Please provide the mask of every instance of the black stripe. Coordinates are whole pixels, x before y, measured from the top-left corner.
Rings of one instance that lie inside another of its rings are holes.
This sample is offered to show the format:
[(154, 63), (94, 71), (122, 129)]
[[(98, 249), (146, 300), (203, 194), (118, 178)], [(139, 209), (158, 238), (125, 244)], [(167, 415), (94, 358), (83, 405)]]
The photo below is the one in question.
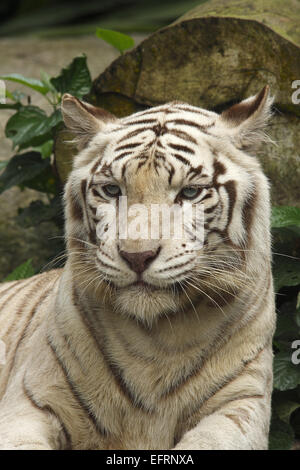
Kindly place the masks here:
[[(86, 309), (86, 305), (83, 306), (78, 295), (75, 287), (73, 287), (73, 301), (83, 321), (93, 338), (97, 347), (101, 354), (118, 388), (131, 404), (135, 407), (148, 414), (152, 413), (156, 410), (145, 405), (142, 400), (136, 397), (129, 387), (124, 376), (124, 372), (121, 367), (111, 360), (108, 350), (106, 337), (102, 334), (102, 328), (100, 334), (100, 327), (96, 330), (94, 326), (94, 320)], [(97, 323), (101, 320), (97, 317)]]
[(100, 164), (102, 160), (104, 153), (106, 149), (109, 144), (110, 143), (107, 143), (103, 145), (99, 150), (102, 154), (100, 158), (97, 158), (92, 168), (91, 169), (90, 174), (93, 175)]
[(133, 344), (132, 344), (126, 340), (128, 339), (122, 334), (122, 331), (118, 331), (118, 338), (127, 354), (129, 354), (134, 360), (141, 361), (147, 364), (153, 364), (157, 359), (153, 356), (150, 357), (145, 355), (141, 355), (141, 352), (135, 349)]
[(92, 193), (94, 197), (99, 198), (103, 201), (105, 201), (105, 200), (102, 196), (98, 191), (97, 189), (93, 187), (92, 189)]
[(224, 186), (227, 192), (229, 201), (229, 207), (228, 214), (227, 229), (231, 222), (233, 213), (233, 211), (236, 200), (237, 194), (235, 181), (231, 180), (224, 184)]
[[(208, 208), (205, 208), (204, 211), (206, 214), (210, 213), (214, 211), (218, 205), (218, 203), (215, 204)], [(204, 198), (200, 201), (202, 202), (204, 199)], [(206, 220), (207, 221), (209, 221), (207, 217)]]
[(190, 416), (191, 415), (199, 410), (202, 405), (204, 404), (226, 386), (228, 385), (245, 372), (246, 367), (257, 359), (259, 355), (263, 352), (268, 345), (269, 338), (265, 345), (258, 349), (256, 355), (252, 358), (242, 362), (239, 368), (235, 372), (224, 377), (219, 383), (215, 385), (211, 391), (197, 403), (194, 403), (192, 409), (188, 411)]
[(243, 395), (234, 396), (234, 398), (230, 398), (222, 402), (222, 403), (220, 406), (213, 410), (213, 413), (217, 412), (229, 404), (237, 401), (244, 400), (258, 399), (262, 399), (266, 396), (261, 394), (251, 395), (247, 395), (245, 394)]
[(200, 202), (204, 202), (203, 201), (212, 197), (212, 192), (211, 190), (207, 190), (209, 191), (201, 198)]
[(143, 144), (141, 143), (143, 142), (140, 142), (136, 143), (131, 143), (125, 144), (116, 148), (115, 151), (117, 152), (122, 150), (126, 150), (135, 148)]
[(136, 125), (141, 124), (150, 124), (157, 123), (157, 119), (141, 119), (143, 120), (139, 120), (128, 122), (126, 122), (126, 126)]
[(166, 159), (165, 155), (164, 155), (160, 153), (156, 152), (155, 157), (156, 159), (161, 160), (165, 162), (166, 160)]
[(192, 143), (197, 144), (197, 141), (190, 135), (186, 132), (182, 130), (174, 129), (170, 129), (168, 127), (166, 133), (173, 135), (181, 139)]
[(213, 181), (214, 186), (217, 186), (218, 184), (218, 183), (217, 179), (219, 175), (222, 175), (226, 173), (226, 169), (225, 167), (219, 160), (215, 159), (213, 166), (214, 170)]
[(127, 161), (123, 163), (121, 173), (122, 178), (126, 177), (125, 176), (125, 174), (127, 167), (127, 165), (128, 161)]
[(193, 176), (201, 174), (203, 169), (203, 165), (199, 165), (196, 167), (191, 167), (187, 173), (187, 177), (190, 173), (192, 173), (192, 177), (195, 177)]
[(169, 173), (168, 181), (169, 185), (171, 185), (173, 177), (175, 173), (175, 170), (172, 164), (170, 164), (170, 168), (168, 169), (166, 168)]
[(192, 149), (186, 146), (177, 144), (168, 143), (167, 145), (173, 149), (177, 151), (180, 151), (191, 154), (195, 154), (195, 151)]
[(63, 332), (57, 322), (57, 313), (56, 311), (54, 318), (54, 324), (57, 328), (56, 330), (58, 335), (60, 336), (64, 343), (64, 347), (68, 350), (75, 362), (77, 362), (82, 373), (86, 375), (86, 371), (82, 363), (81, 359), (77, 354), (72, 344), (72, 340), (71, 336)]
[[(34, 284), (33, 288), (28, 291), (30, 292), (26, 292), (26, 303), (24, 302), (24, 298), (22, 298), (21, 305), (15, 310), (14, 315), (14, 319), (10, 326), (5, 334), (8, 337), (10, 333), (14, 328), (16, 324), (20, 321), (20, 318), (24, 310), (27, 306), (26, 304), (31, 297), (36, 294), (36, 287), (37, 285), (38, 287), (41, 282), (41, 278), (35, 277), (34, 278)], [(35, 303), (34, 308), (30, 311), (32, 315), (35, 311), (36, 307), (39, 304)], [(29, 283), (30, 287), (31, 283)], [(40, 287), (43, 287), (43, 283), (42, 286)], [(41, 275), (44, 276), (46, 275)]]
[(183, 267), (191, 263), (189, 262), (191, 261), (186, 261), (188, 262), (181, 263), (174, 266), (172, 266), (162, 269), (161, 269), (157, 272), (163, 272), (179, 268), (179, 267)]
[(110, 164), (104, 163), (101, 168), (99, 174), (102, 174), (108, 177), (112, 176), (111, 163)]
[(132, 152), (123, 152), (123, 153), (119, 155), (119, 156), (114, 159), (112, 163), (114, 163), (119, 160), (127, 156), (131, 156), (132, 154)]
[(147, 163), (148, 159), (149, 158), (145, 156), (141, 156), (137, 158), (142, 159), (139, 163), (137, 169), (138, 170)]
[(159, 147), (163, 149), (164, 149), (164, 147), (159, 139), (158, 139), (156, 143), (157, 147)]
[(95, 229), (90, 222), (89, 216), (87, 212), (87, 203), (86, 199), (87, 193), (87, 180), (85, 179), (81, 181), (81, 192), (84, 204), (84, 208), (83, 210), (86, 216), (86, 218), (88, 226), (88, 233), (89, 241), (93, 244), (97, 244), (96, 231)]
[(105, 252), (99, 247), (99, 249), (98, 249), (100, 253), (101, 253), (112, 261), (114, 261), (113, 257), (109, 255), (109, 254)]
[[(14, 351), (13, 358), (10, 368), (9, 375), (13, 369), (16, 360), (17, 354), (18, 349), (22, 342), (26, 336), (26, 334), (31, 324), (31, 322), (37, 309), (43, 302), (47, 297), (49, 293), (53, 288), (53, 285), (49, 288), (39, 296), (38, 300), (35, 302), (33, 307), (30, 311), (29, 317), (27, 321), (26, 325), (21, 334), (18, 340)], [(40, 279), (35, 285), (34, 286), (34, 288), (27, 295), (27, 299), (32, 293), (36, 293), (37, 288), (36, 284), (39, 284)], [(7, 334), (8, 335), (10, 331), (13, 327), (15, 324), (15, 322), (13, 322), (8, 331)], [(23, 306), (24, 308), (24, 303)], [(22, 312), (23, 308), (21, 311)]]
[[(18, 288), (11, 293), (5, 300), (1, 306), (0, 304), (0, 310), (2, 310), (12, 298), (16, 296), (16, 294), (24, 288), (25, 288), (33, 282), (36, 281), (36, 276), (32, 277), (27, 280), (28, 279), (21, 281), (17, 281), (15, 282), (20, 284)], [(17, 287), (14, 285), (12, 286), (10, 286), (8, 290), (13, 287)]]
[(96, 161), (91, 169), (90, 173), (91, 173), (92, 176), (94, 174), (96, 170), (99, 166), (101, 162), (102, 156), (100, 159), (96, 160)]
[(158, 176), (159, 176), (159, 170), (161, 167), (159, 163), (155, 160), (153, 161), (154, 167), (154, 168)]
[(69, 206), (71, 214), (71, 216), (74, 220), (81, 221), (83, 220), (83, 213), (82, 208), (77, 198), (73, 193), (72, 190), (71, 193), (69, 195)]
[(112, 269), (118, 272), (122, 272), (121, 271), (120, 269), (108, 264), (107, 264), (101, 260), (97, 257), (97, 260), (95, 260), (105, 267)]
[(118, 140), (117, 144), (118, 144), (122, 142), (139, 134), (150, 128), (146, 128), (142, 127), (128, 133), (120, 139)]
[[(19, 282), (21, 281), (8, 281), (6, 282), (11, 282), (11, 284), (0, 292), (0, 296), (4, 295), (7, 292), (14, 287), (15, 287), (15, 285)], [(5, 285), (4, 283), (3, 285)]]
[(23, 391), (28, 400), (32, 403), (32, 405), (41, 411), (47, 413), (54, 416), (58, 421), (60, 425), (64, 435), (65, 439), (65, 446), (60, 448), (59, 450), (71, 450), (72, 448), (71, 434), (67, 431), (66, 427), (61, 419), (49, 405), (40, 405), (35, 398), (33, 392), (26, 386), (25, 381), (25, 376), (23, 379)]
[(214, 123), (209, 124), (205, 124), (201, 125), (192, 121), (185, 119), (175, 119), (171, 121), (167, 121), (166, 124), (173, 123), (178, 125), (182, 125), (194, 127), (201, 131), (202, 132), (207, 133), (206, 129), (213, 127), (214, 125)]
[(188, 166), (191, 166), (190, 162), (185, 158), (178, 154), (172, 154), (173, 157), (180, 161), (184, 164)]
[(52, 341), (49, 334), (47, 336), (47, 342), (63, 372), (66, 380), (72, 393), (74, 397), (86, 414), (89, 419), (93, 424), (97, 432), (103, 437), (107, 437), (109, 434), (108, 430), (102, 425), (90, 409), (89, 405), (88, 405), (84, 399), (78, 391), (76, 386), (73, 382), (69, 376), (67, 369), (63, 362), (60, 358), (55, 346)]
[(84, 202), (85, 204), (86, 202), (86, 196), (87, 180), (85, 179), (84, 178), (81, 182), (80, 188), (81, 186), (81, 191)]

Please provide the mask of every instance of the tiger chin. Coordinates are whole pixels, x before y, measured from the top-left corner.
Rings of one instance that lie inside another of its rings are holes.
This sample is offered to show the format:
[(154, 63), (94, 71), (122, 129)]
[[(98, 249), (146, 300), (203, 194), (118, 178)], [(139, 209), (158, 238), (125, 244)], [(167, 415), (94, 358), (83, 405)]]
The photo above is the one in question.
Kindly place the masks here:
[[(0, 284), (0, 345), (5, 357), (0, 364), (0, 449), (96, 449), (169, 449), (182, 450), (267, 449), (271, 410), (272, 376), (272, 340), (275, 324), (274, 296), (271, 269), (270, 211), (269, 184), (255, 156), (260, 146), (272, 143), (266, 133), (273, 101), (267, 85), (261, 92), (234, 105), (220, 114), (177, 101), (154, 107), (120, 119), (103, 110), (67, 94), (63, 96), (61, 109), (65, 123), (78, 149), (64, 192), (67, 261), (63, 269), (48, 271), (28, 279)], [(150, 211), (158, 207), (171, 213), (168, 223), (162, 215), (155, 219)], [(188, 219), (180, 218), (187, 207), (190, 211)], [(168, 237), (163, 230), (172, 224)], [(179, 227), (182, 236), (173, 236)]]

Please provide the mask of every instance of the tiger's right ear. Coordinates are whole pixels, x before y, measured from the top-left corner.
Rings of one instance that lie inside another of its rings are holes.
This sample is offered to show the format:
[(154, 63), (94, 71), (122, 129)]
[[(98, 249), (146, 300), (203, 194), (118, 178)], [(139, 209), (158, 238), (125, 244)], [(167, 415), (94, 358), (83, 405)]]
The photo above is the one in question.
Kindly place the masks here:
[(64, 122), (66, 126), (74, 136), (74, 141), (77, 146), (78, 150), (82, 150), (97, 133), (103, 131), (108, 123), (116, 121), (116, 117), (107, 111), (82, 101), (75, 97), (69, 94), (64, 94), (62, 98), (61, 109)]

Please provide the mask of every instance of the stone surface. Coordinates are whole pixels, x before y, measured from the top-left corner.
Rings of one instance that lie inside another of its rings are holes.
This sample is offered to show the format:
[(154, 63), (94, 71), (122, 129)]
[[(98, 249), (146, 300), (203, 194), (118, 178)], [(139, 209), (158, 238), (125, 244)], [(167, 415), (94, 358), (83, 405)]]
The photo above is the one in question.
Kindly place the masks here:
[[(210, 0), (188, 13), (171, 25), (156, 32), (142, 42), (138, 47), (114, 61), (94, 82), (89, 101), (114, 113), (118, 116), (124, 116), (141, 109), (174, 100), (180, 100), (219, 112), (233, 103), (256, 93), (266, 84), (270, 84), (271, 92), (275, 97), (275, 114), (269, 132), (276, 145), (268, 145), (263, 148), (259, 155), (265, 171), (272, 183), (272, 196), (274, 204), (300, 205), (300, 168), (299, 145), (300, 105), (292, 103), (292, 82), (300, 78), (300, 3), (296, 0), (248, 1)], [(63, 158), (66, 151), (65, 146), (59, 141), (56, 149), (58, 159)], [(73, 153), (68, 149), (70, 162)]]

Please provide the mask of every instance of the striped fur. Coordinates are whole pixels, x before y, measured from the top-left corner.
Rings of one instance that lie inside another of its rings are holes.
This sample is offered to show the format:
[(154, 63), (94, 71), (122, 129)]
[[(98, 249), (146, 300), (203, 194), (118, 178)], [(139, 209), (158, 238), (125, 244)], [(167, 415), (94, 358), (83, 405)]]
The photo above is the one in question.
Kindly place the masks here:
[[(267, 449), (272, 385), (272, 340), (275, 320), (274, 297), (270, 265), (269, 192), (268, 183), (253, 153), (260, 142), (266, 140), (264, 132), (272, 103), (267, 86), (261, 93), (234, 106), (220, 115), (178, 102), (165, 104), (119, 120), (68, 95), (64, 97), (62, 109), (66, 124), (74, 134), (79, 150), (65, 190), (67, 262), (64, 269), (46, 272), (29, 279), (0, 285), (0, 339), (6, 343), (6, 364), (0, 367), (0, 449)], [(96, 225), (101, 223), (105, 232), (109, 225), (103, 208), (108, 204), (118, 204), (118, 198), (109, 200), (102, 190), (105, 184), (117, 184), (128, 199), (128, 204), (181, 203), (181, 188), (188, 186), (200, 188), (193, 204), (202, 203), (205, 209), (205, 237), (203, 249), (196, 248), (189, 240), (97, 239)], [(137, 274), (120, 255), (122, 251), (136, 253), (149, 250), (159, 253), (142, 275), (144, 284), (137, 284)]]

